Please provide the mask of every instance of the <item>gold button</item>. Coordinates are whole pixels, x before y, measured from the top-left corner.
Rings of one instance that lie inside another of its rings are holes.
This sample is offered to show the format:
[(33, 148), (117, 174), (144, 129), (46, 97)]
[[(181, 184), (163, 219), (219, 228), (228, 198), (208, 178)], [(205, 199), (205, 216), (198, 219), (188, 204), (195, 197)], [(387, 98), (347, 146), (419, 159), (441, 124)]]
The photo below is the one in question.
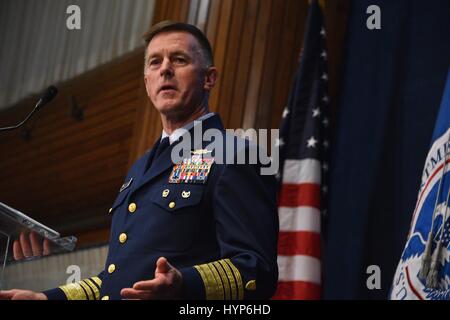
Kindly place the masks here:
[(256, 290), (256, 282), (255, 280), (251, 280), (247, 282), (246, 287), (245, 285), (246, 290), (252, 291)]
[(135, 203), (130, 203), (128, 209), (130, 213), (134, 213), (136, 211), (137, 207)]
[(109, 211), (110, 214), (112, 212), (112, 208), (110, 208)]
[(175, 201), (174, 203), (173, 201), (169, 203), (169, 208), (172, 209), (175, 207)]
[(107, 296), (104, 296), (100, 299), (103, 300), (109, 300), (109, 296), (105, 295)]
[(114, 272), (116, 268), (115, 264), (110, 264), (108, 268), (108, 271), (110, 274)]
[(170, 191), (169, 189), (165, 189), (164, 191), (163, 189), (162, 196), (163, 197), (165, 198), (169, 195)]
[(127, 241), (127, 237), (126, 233), (121, 233), (119, 237), (120, 244), (121, 243), (125, 243)]

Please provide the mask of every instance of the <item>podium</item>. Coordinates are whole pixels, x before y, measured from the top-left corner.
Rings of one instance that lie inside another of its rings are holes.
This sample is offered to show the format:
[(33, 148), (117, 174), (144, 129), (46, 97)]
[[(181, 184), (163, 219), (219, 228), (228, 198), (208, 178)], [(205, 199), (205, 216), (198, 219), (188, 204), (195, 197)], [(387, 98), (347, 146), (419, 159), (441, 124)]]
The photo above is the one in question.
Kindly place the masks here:
[[(14, 261), (12, 247), (14, 240), (18, 239), (20, 234), (23, 232), (29, 233), (33, 231), (40, 235), (44, 239), (48, 239), (50, 243), (50, 248), (51, 254), (65, 252), (73, 251), (77, 242), (77, 238), (73, 236), (61, 237), (58, 232), (33, 219), (25, 214), (1, 202), (0, 203), (0, 285), (1, 290), (3, 287), (3, 277), (6, 265)], [(26, 258), (26, 260), (33, 260), (40, 257), (32, 257), (30, 258)]]

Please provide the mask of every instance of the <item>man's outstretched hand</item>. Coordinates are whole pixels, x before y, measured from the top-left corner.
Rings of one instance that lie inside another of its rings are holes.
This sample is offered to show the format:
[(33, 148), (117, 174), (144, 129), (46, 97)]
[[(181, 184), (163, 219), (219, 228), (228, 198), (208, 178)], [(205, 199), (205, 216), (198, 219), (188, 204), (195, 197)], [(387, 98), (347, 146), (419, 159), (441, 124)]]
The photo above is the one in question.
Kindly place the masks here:
[(50, 254), (50, 243), (47, 239), (43, 239), (35, 232), (28, 233), (22, 232), (19, 237), (19, 239), (14, 241), (13, 246), (13, 254), (15, 260), (20, 260), (31, 257), (38, 257), (48, 255)]
[(123, 299), (140, 299), (144, 300), (153, 299), (180, 299), (182, 295), (182, 276), (179, 270), (170, 265), (166, 258), (161, 257), (157, 260), (155, 274), (155, 278), (151, 280), (140, 281), (135, 283), (132, 288), (125, 288), (121, 290), (121, 295)]
[(0, 291), (0, 300), (48, 300), (47, 296), (46, 295), (42, 293), (38, 293), (31, 291), (27, 290), (23, 290), (13, 289), (14, 290)]

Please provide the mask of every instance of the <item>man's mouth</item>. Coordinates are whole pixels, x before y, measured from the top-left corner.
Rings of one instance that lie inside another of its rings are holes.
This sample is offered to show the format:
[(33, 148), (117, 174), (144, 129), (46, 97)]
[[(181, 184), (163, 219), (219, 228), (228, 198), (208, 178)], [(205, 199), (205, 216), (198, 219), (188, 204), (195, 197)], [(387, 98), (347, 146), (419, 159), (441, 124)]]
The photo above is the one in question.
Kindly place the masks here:
[(172, 85), (164, 85), (160, 87), (159, 92), (164, 92), (162, 93), (167, 92), (176, 91), (176, 87)]

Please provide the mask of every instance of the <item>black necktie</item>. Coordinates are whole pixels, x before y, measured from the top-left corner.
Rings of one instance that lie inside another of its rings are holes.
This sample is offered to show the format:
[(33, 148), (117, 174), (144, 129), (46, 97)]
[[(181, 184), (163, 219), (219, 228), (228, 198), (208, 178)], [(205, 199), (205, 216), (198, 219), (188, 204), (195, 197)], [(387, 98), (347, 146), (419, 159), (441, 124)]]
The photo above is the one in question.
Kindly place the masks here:
[(162, 139), (156, 149), (151, 163), (147, 166), (147, 170), (151, 168), (156, 162), (158, 158), (164, 151), (164, 150), (168, 148), (170, 144), (169, 137), (166, 137)]

